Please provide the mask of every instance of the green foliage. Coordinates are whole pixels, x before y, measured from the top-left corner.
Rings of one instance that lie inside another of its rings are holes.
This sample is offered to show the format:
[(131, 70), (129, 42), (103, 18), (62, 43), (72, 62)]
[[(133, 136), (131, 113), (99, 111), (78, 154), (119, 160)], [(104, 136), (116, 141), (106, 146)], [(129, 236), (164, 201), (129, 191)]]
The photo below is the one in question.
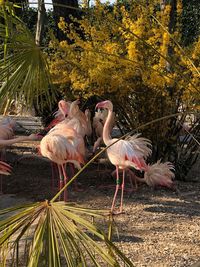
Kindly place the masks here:
[(48, 70), (47, 58), (40, 48), (36, 46), (33, 36), (24, 23), (17, 17), (13, 13), (12, 6), (4, 6), (0, 6), (0, 17), (4, 19), (4, 23), (0, 23), (0, 30), (1, 50), (4, 51), (4, 57), (1, 52), (0, 67), (1, 82), (0, 95), (1, 100), (8, 98), (23, 97), (30, 106), (34, 102), (38, 105), (42, 100), (46, 99), (46, 103), (50, 106), (55, 97), (55, 93), (52, 87), (51, 80)]

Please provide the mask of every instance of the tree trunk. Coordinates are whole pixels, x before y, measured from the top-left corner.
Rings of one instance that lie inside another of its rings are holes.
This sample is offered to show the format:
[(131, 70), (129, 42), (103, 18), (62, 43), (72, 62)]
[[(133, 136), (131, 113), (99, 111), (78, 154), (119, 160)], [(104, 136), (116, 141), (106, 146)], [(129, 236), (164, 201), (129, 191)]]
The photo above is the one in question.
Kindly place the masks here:
[(46, 13), (44, 2), (44, 0), (39, 0), (38, 3), (38, 16), (36, 28), (36, 34), (35, 39), (36, 45), (40, 46), (42, 37), (42, 33), (44, 26), (45, 17)]
[[(176, 13), (177, 5), (177, 0), (160, 0), (160, 6), (162, 13), (164, 10), (166, 5), (169, 4), (170, 4), (171, 8), (169, 18), (169, 24), (167, 25), (168, 29), (168, 31), (172, 34), (174, 33), (176, 25), (177, 17), (177, 11)], [(168, 48), (167, 55), (165, 56), (169, 57), (167, 56), (171, 57), (173, 54), (173, 49), (171, 45), (169, 45)], [(166, 65), (166, 69), (169, 74), (172, 70), (172, 67), (167, 61)], [(170, 96), (172, 97), (173, 93), (173, 88), (168, 87), (168, 91)]]

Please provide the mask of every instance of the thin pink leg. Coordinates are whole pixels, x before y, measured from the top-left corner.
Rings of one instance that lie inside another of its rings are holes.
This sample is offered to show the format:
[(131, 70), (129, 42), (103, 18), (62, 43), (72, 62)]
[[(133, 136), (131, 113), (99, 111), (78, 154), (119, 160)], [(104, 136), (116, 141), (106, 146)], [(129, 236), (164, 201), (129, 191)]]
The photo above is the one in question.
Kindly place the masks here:
[[(68, 181), (68, 179), (64, 165), (61, 165), (62, 170), (64, 178), (64, 185), (66, 185)], [(64, 200), (66, 203), (67, 199), (67, 187), (64, 192)]]
[[(74, 191), (78, 192), (82, 192), (83, 190), (83, 189), (78, 187), (77, 179), (75, 179), (73, 183), (74, 187)], [(74, 164), (73, 163), (69, 163), (70, 165), (70, 171), (71, 177), (69, 178), (72, 178), (74, 176), (75, 172)]]
[(123, 197), (124, 191), (125, 177), (125, 170), (123, 170), (123, 176), (122, 180), (123, 178), (122, 182), (122, 186), (120, 187), (122, 187), (121, 196), (120, 212), (120, 214), (123, 210)]
[(113, 200), (111, 208), (111, 212), (113, 212), (116, 200), (117, 195), (119, 188), (119, 169), (117, 165), (116, 168), (116, 188)]
[[(125, 170), (127, 171), (126, 174), (128, 175), (130, 184), (131, 186), (131, 191), (133, 191), (137, 190), (138, 187), (135, 175), (130, 169)], [(135, 188), (133, 185), (133, 179), (134, 180)]]
[[(0, 160), (2, 161), (6, 161), (6, 156), (5, 149), (2, 149), (0, 152)], [(3, 194), (3, 176), (4, 175), (0, 174), (0, 195)]]
[(56, 175), (56, 171), (57, 165), (53, 162), (51, 162), (51, 171), (52, 175), (51, 179), (52, 177), (51, 181), (52, 193), (54, 191), (55, 181)]
[(0, 195), (3, 194), (3, 186), (2, 175), (0, 173)]
[[(61, 167), (60, 165), (56, 165), (58, 166), (59, 176), (59, 180), (60, 178), (59, 183), (59, 192), (63, 187), (64, 185), (63, 180), (63, 176), (62, 172)], [(59, 202), (61, 199), (61, 194), (59, 197)]]
[(74, 169), (74, 164), (72, 163), (68, 163), (70, 164), (70, 168), (71, 176), (73, 177), (75, 172)]

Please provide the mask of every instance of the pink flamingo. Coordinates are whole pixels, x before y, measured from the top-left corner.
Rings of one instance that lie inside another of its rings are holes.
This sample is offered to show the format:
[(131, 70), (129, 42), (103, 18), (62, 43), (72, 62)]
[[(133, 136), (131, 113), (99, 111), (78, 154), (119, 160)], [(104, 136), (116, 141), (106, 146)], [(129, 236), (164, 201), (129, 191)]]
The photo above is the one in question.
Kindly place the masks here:
[[(91, 126), (90, 125), (90, 121), (89, 112), (88, 113), (87, 111), (85, 115), (81, 110), (80, 112), (79, 106), (78, 106), (80, 102), (79, 99), (72, 102), (67, 102), (63, 100), (59, 101), (58, 105), (59, 109), (58, 110), (55, 114), (56, 117), (50, 124), (46, 129), (48, 130), (51, 129), (49, 133), (53, 130), (55, 133), (55, 129), (57, 131), (64, 131), (68, 132), (68, 129), (72, 129), (79, 135), (77, 136), (81, 135), (84, 138), (86, 134), (89, 135)], [(54, 187), (54, 180), (55, 176), (57, 173), (57, 169), (54, 164), (58, 165), (57, 164), (54, 160), (51, 164), (52, 168), (52, 187)], [(74, 173), (74, 164), (70, 164), (70, 168), (72, 173)], [(84, 157), (85, 155), (85, 148), (83, 149), (82, 147), (82, 152)], [(79, 189), (78, 189), (76, 181), (75, 182), (75, 188), (78, 192)], [(82, 146), (83, 148), (83, 143)]]
[(15, 137), (14, 134), (14, 130), (16, 123), (16, 122), (8, 118), (7, 118), (1, 122), (0, 127), (0, 148), (4, 147), (20, 142), (32, 140), (38, 140), (37, 135), (33, 134), (31, 134), (28, 136), (23, 136)]
[(123, 169), (123, 175), (121, 189), (121, 199), (119, 213), (122, 213), (123, 209), (123, 197), (125, 174), (125, 169), (129, 167), (133, 167), (139, 170), (145, 170), (147, 167), (147, 163), (146, 165), (145, 160), (151, 153), (151, 144), (150, 140), (141, 137), (137, 134), (128, 138), (125, 140), (121, 140), (117, 141), (117, 138), (112, 139), (110, 135), (109, 128), (110, 130), (110, 124), (112, 120), (113, 106), (112, 101), (107, 100), (97, 104), (96, 108), (104, 108), (108, 109), (108, 114), (103, 130), (103, 140), (107, 147), (108, 146), (113, 145), (107, 149), (108, 157), (112, 164), (116, 166), (116, 188), (111, 208), (111, 212), (113, 213), (116, 199), (119, 188), (119, 169)]
[[(40, 145), (40, 151), (43, 156), (48, 158), (52, 161), (57, 164), (60, 177), (60, 189), (67, 183), (68, 179), (65, 169), (65, 164), (69, 162), (72, 163), (79, 169), (82, 167), (79, 165), (84, 163), (85, 147), (83, 138), (73, 129), (68, 127), (64, 121), (52, 128), (46, 136), (41, 140)], [(65, 189), (64, 196), (64, 202), (67, 198), (67, 193)]]

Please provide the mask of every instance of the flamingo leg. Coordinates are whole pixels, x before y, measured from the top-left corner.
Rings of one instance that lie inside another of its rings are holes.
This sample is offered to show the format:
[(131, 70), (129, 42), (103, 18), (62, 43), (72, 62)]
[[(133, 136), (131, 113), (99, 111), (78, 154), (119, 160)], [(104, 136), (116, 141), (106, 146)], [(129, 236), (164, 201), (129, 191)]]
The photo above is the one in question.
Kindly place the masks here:
[[(73, 184), (74, 186), (74, 191), (78, 192), (82, 192), (83, 190), (83, 189), (78, 187), (77, 179), (75, 179)], [(70, 170), (71, 176), (72, 178), (75, 174), (75, 168), (73, 163), (70, 163)]]
[[(64, 183), (63, 182), (63, 175), (62, 170), (60, 165), (57, 165), (58, 167), (60, 181), (59, 182), (59, 192), (63, 187)], [(61, 194), (59, 197), (59, 202), (61, 199)]]
[(0, 195), (3, 194), (3, 182), (2, 179), (3, 181), (2, 176), (0, 173)]
[(120, 213), (122, 213), (123, 209), (123, 198), (124, 192), (125, 178), (125, 169), (123, 169), (123, 175), (121, 189), (122, 190), (121, 193), (121, 198), (120, 209)]
[(116, 166), (116, 188), (115, 193), (113, 199), (112, 205), (111, 208), (111, 212), (113, 212), (116, 200), (117, 194), (118, 193), (120, 180), (119, 179), (119, 168), (120, 167)]
[(101, 137), (99, 137), (94, 144), (93, 148), (93, 152), (94, 154), (102, 142), (103, 140), (103, 138)]
[[(0, 159), (1, 161), (5, 161), (6, 160), (6, 156), (5, 149), (2, 149), (0, 152)], [(4, 175), (0, 174), (0, 195), (3, 194), (3, 176)]]
[(56, 170), (57, 166), (54, 162), (51, 162), (51, 171), (52, 175), (51, 179), (52, 177), (51, 181), (52, 193), (54, 191), (55, 181), (57, 169)]
[[(68, 181), (68, 179), (65, 168), (65, 164), (61, 165), (61, 166), (64, 179), (64, 185), (66, 185)], [(64, 200), (66, 203), (67, 199), (67, 187), (64, 191)]]
[[(131, 191), (136, 191), (138, 188), (138, 186), (136, 178), (135, 173), (133, 172), (129, 169), (127, 169), (127, 172), (126, 172), (128, 176), (131, 187)], [(134, 182), (135, 188), (133, 185), (133, 180)]]

